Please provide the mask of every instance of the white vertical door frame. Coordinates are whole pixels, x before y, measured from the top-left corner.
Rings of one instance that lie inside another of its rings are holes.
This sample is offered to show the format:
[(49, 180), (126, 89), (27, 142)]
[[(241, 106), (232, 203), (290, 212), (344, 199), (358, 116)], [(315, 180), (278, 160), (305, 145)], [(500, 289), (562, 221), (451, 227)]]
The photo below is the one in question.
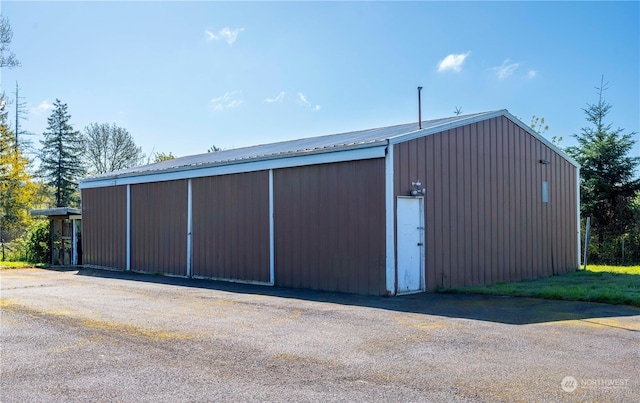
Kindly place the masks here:
[[(577, 234), (577, 270), (580, 270), (582, 252), (581, 254), (581, 234), (580, 211), (580, 167), (576, 167), (576, 218), (577, 230), (576, 228)], [(586, 249), (586, 243), (585, 246)]]
[(275, 248), (274, 215), (274, 182), (273, 169), (269, 169), (269, 190), (269, 243), (269, 285), (275, 285)]
[(388, 296), (396, 295), (397, 291), (396, 272), (395, 228), (395, 208), (394, 185), (394, 177), (393, 156), (394, 144), (388, 144), (387, 151), (385, 158), (385, 224), (386, 234), (385, 238), (386, 252), (386, 290)]
[(126, 188), (126, 270), (129, 271), (131, 270), (131, 189), (129, 183)]
[(192, 217), (192, 179), (188, 179), (187, 200), (187, 226), (186, 259), (186, 277), (191, 278), (192, 276)]
[(71, 264), (73, 265), (77, 265), (78, 260), (77, 241), (77, 222), (76, 218), (71, 220), (72, 224), (72, 251)]
[(426, 238), (425, 233), (426, 229), (425, 212), (425, 197), (420, 197), (421, 200), (419, 204), (419, 213), (420, 235), (421, 248), (420, 249), (420, 264), (421, 286), (421, 291), (426, 291), (426, 268), (425, 264), (426, 244)]

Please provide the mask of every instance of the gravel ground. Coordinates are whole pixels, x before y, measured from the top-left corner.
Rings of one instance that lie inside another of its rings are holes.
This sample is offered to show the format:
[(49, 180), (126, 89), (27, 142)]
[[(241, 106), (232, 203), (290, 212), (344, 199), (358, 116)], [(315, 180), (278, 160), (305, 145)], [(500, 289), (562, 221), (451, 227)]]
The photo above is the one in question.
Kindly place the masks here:
[(0, 271), (1, 295), (1, 359), (0, 402), (107, 401), (400, 401), (466, 402), (471, 401), (593, 401), (640, 402), (640, 309), (599, 304), (497, 297), (424, 294), (394, 298), (368, 297), (91, 270), (65, 271), (24, 269)]

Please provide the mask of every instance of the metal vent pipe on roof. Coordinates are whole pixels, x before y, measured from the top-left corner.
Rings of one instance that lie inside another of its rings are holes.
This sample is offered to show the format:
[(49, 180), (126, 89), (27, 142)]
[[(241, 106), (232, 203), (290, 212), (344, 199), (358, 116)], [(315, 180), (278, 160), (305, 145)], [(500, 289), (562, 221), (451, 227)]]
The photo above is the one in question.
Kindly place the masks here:
[(418, 121), (419, 125), (419, 129), (421, 129), (421, 91), (423, 87), (419, 86), (418, 88), (417, 86), (418, 92), (418, 109), (419, 117)]

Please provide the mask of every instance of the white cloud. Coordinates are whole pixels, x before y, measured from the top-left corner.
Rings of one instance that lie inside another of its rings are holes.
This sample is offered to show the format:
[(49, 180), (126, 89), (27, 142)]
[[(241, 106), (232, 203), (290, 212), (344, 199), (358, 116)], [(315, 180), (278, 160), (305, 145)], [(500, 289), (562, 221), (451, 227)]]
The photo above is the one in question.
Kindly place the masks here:
[(527, 76), (530, 79), (532, 79), (536, 77), (537, 75), (537, 71), (532, 69), (528, 71)]
[(311, 107), (314, 111), (318, 111), (322, 108), (321, 107), (320, 105), (315, 105), (315, 106), (310, 102), (308, 101), (306, 97), (302, 92), (298, 92), (298, 103), (304, 106)]
[(54, 106), (46, 100), (43, 100), (38, 106), (31, 108), (31, 112), (37, 115), (38, 115), (47, 111), (53, 109)]
[(231, 46), (237, 40), (238, 34), (244, 30), (244, 28), (229, 29), (229, 27), (225, 27), (216, 33), (215, 33), (208, 29), (205, 29), (206, 38), (208, 42), (213, 41), (223, 40), (227, 42)]
[(272, 98), (267, 98), (264, 100), (268, 103), (272, 103), (276, 102), (281, 103), (283, 102), (285, 96), (285, 92), (283, 91), (281, 91), (276, 97)]
[(439, 62), (438, 68), (438, 72), (443, 72), (448, 70), (452, 70), (458, 72), (462, 70), (462, 65), (470, 53), (470, 51), (463, 54), (453, 54), (447, 55), (444, 59)]
[(307, 100), (305, 96), (302, 92), (298, 92), (298, 101), (302, 104), (306, 106), (311, 106), (311, 103)]
[(507, 78), (511, 76), (515, 71), (519, 67), (520, 63), (511, 63), (510, 59), (506, 59), (501, 66), (494, 67), (493, 69), (496, 73), (498, 79), (502, 80)]
[(233, 108), (238, 106), (242, 104), (245, 101), (238, 99), (234, 100), (231, 100), (226, 106), (226, 108)]
[(211, 99), (209, 103), (215, 111), (220, 111), (224, 109), (234, 108), (240, 106), (244, 101), (238, 97), (242, 96), (242, 91), (235, 91), (231, 92), (227, 92), (222, 96)]

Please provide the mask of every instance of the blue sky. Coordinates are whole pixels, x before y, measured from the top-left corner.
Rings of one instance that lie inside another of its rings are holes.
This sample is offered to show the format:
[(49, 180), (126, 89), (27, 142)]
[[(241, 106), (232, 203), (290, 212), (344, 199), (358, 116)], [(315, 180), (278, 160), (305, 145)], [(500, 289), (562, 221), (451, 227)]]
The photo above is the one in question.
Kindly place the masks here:
[[(74, 128), (80, 130), (92, 122), (114, 123), (129, 130), (145, 153), (164, 152), (180, 156), (205, 152), (211, 146), (230, 148), (417, 121), (417, 86), (423, 86), (423, 119), (453, 116), (456, 106), (469, 113), (505, 108), (528, 123), (533, 115), (544, 117), (550, 127), (547, 136), (564, 136), (563, 146), (574, 144), (570, 136), (586, 125), (582, 108), (597, 101), (596, 89), (603, 73), (610, 86), (604, 98), (614, 106), (607, 119), (617, 127), (640, 133), (640, 8), (638, 2), (495, 2), (360, 2), (350, 3), (326, 2), (242, 3), (208, 2), (4, 2), (0, 5), (3, 15), (9, 18), (14, 32), (12, 47), (23, 67), (2, 70), (2, 89), (11, 97), (17, 80), (30, 114), (22, 126), (40, 138), (56, 97), (68, 105)], [(640, 144), (635, 145), (634, 154), (640, 156)]]

